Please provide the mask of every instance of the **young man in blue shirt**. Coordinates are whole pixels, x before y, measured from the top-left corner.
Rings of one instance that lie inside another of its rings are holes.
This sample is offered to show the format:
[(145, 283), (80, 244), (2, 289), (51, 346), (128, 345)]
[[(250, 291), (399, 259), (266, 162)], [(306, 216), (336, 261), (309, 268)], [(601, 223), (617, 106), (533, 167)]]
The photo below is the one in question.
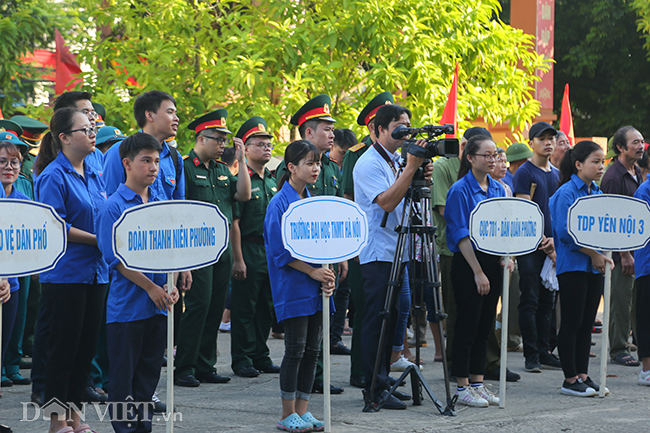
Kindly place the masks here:
[[(126, 209), (160, 199), (150, 188), (157, 178), (162, 147), (156, 138), (145, 133), (136, 133), (124, 141), (119, 148), (126, 174), (126, 180), (109, 199), (99, 219), (98, 245), (109, 265), (112, 278), (107, 304), (107, 340), (109, 351), (109, 393), (111, 401), (110, 410), (114, 430), (119, 433), (152, 431), (153, 404), (151, 400), (159, 379), (166, 342), (167, 322), (165, 316), (179, 298), (176, 287), (170, 295), (165, 289), (166, 274), (143, 273), (129, 270), (117, 259), (113, 250), (112, 227)], [(135, 402), (132, 408), (124, 404), (130, 396)]]

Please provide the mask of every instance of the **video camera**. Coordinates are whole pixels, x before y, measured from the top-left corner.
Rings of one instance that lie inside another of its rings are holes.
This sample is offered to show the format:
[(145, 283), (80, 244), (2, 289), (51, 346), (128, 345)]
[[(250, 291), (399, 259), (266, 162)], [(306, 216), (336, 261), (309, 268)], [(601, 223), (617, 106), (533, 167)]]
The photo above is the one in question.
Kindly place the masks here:
[[(447, 124), (443, 126), (426, 125), (420, 128), (411, 128), (401, 125), (394, 129), (391, 135), (393, 139), (402, 139), (407, 136), (411, 136), (411, 138), (405, 140), (401, 146), (402, 152), (402, 158), (406, 161), (407, 152), (417, 157), (428, 159), (438, 156), (453, 157), (457, 157), (459, 152), (459, 141), (455, 138), (446, 138), (435, 140), (435, 137), (445, 134), (454, 134), (454, 128), (452, 124)], [(427, 143), (426, 147), (422, 147), (414, 145), (416, 140), (412, 137), (419, 134), (427, 134)]]

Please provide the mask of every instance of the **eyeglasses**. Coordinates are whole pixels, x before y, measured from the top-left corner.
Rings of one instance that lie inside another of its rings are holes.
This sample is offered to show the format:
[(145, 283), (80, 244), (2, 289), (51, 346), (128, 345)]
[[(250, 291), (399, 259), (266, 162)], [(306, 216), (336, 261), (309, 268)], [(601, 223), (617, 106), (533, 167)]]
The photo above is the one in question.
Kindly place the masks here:
[(268, 142), (259, 142), (257, 143), (250, 143), (251, 146), (255, 146), (260, 148), (261, 149), (266, 149), (273, 150), (274, 146), (272, 143)]
[(473, 155), (479, 156), (483, 156), (487, 162), (492, 162), (497, 160), (498, 154), (488, 154), (490, 153), (482, 154), (477, 154), (479, 153)]
[(81, 128), (65, 132), (65, 134), (70, 134), (74, 132), (81, 131), (87, 136), (89, 137), (97, 134), (97, 129), (93, 127), (87, 127), (85, 128)]
[(216, 141), (218, 145), (228, 145), (230, 141), (230, 139), (222, 137), (216, 137), (204, 135), (203, 137), (207, 138), (208, 139), (212, 139)]
[(19, 169), (22, 165), (21, 161), (17, 159), (13, 159), (11, 160), (4, 158), (0, 158), (0, 166), (6, 169), (9, 165), (12, 169)]
[(81, 112), (88, 117), (93, 119), (97, 119), (98, 118), (98, 114), (96, 111), (92, 111), (87, 109), (81, 110)]

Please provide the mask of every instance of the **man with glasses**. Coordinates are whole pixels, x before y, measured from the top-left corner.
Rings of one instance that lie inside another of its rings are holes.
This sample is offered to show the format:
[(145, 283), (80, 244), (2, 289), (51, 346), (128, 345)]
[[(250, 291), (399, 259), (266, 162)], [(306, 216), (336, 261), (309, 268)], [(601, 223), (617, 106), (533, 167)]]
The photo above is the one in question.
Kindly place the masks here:
[(269, 133), (264, 119), (256, 116), (246, 121), (239, 129), (236, 136), (244, 142), (247, 166), (240, 165), (240, 176), (246, 171), (251, 179), (251, 196), (249, 202), (236, 203), (231, 234), (234, 258), (231, 300), (231, 346), (232, 368), (235, 374), (242, 377), (255, 377), (261, 373), (279, 373), (280, 367), (274, 364), (269, 356), (270, 352), (266, 342), (273, 323), (273, 305), (263, 237), (264, 223), (267, 206), (277, 191), (275, 179), (264, 166), (271, 160), (273, 145), (270, 140), (274, 137)]
[[(217, 335), (226, 300), (233, 264), (232, 248), (230, 244), (217, 263), (191, 272), (193, 273), (193, 288), (184, 295), (185, 310), (182, 316), (178, 333), (175, 367), (175, 382), (177, 386), (196, 387), (202, 383), (226, 383), (231, 378), (218, 375), (214, 366), (217, 360)], [(231, 225), (233, 220), (233, 210), (236, 201), (245, 202), (251, 198), (251, 183), (249, 170), (240, 170), (239, 178), (233, 176), (225, 163), (218, 161), (229, 141), (226, 135), (232, 133), (227, 129), (226, 120), (228, 114), (225, 109), (219, 109), (196, 119), (188, 125), (188, 129), (195, 131), (195, 146), (184, 160), (186, 192), (186, 199), (208, 202), (217, 205)], [(243, 143), (240, 138), (234, 138), (234, 143), (240, 167), (245, 167)]]

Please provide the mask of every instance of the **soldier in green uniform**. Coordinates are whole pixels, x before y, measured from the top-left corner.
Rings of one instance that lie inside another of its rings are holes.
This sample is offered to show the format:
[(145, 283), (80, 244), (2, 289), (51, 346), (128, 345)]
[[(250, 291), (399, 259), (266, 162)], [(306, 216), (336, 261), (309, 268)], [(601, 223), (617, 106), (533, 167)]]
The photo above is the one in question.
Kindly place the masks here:
[(280, 367), (274, 364), (269, 356), (270, 352), (266, 343), (273, 321), (272, 309), (273, 305), (263, 237), (265, 215), (268, 204), (277, 191), (275, 179), (265, 167), (272, 157), (272, 135), (268, 132), (265, 120), (260, 117), (252, 117), (241, 126), (235, 136), (244, 142), (247, 166), (240, 166), (240, 172), (247, 171), (251, 180), (251, 199), (247, 202), (240, 202), (236, 204), (231, 234), (234, 260), (231, 299), (231, 344), (232, 370), (240, 377), (255, 377), (262, 373), (279, 373)]
[[(193, 387), (199, 386), (200, 382), (211, 383), (225, 383), (231, 378), (218, 375), (214, 366), (217, 360), (217, 334), (224, 308), (232, 270), (232, 251), (230, 244), (217, 263), (194, 271), (192, 289), (186, 292), (184, 296), (185, 310), (181, 318), (175, 363), (175, 383), (180, 386)], [(236, 201), (246, 202), (251, 198), (250, 176), (248, 170), (241, 170), (238, 178), (233, 176), (226, 165), (218, 160), (228, 142), (227, 135), (231, 133), (226, 126), (227, 111), (222, 108), (198, 118), (188, 125), (188, 129), (194, 130), (196, 135), (195, 146), (184, 160), (185, 176), (185, 198), (189, 200), (199, 200), (217, 205), (231, 225), (233, 218), (233, 208)], [(245, 166), (243, 143), (240, 138), (234, 138), (236, 155), (242, 167)]]
[[(18, 137), (29, 146), (23, 151), (23, 164), (21, 168), (21, 172), (33, 185), (33, 180), (32, 169), (41, 140), (44, 135), (45, 131), (49, 129), (48, 125), (35, 119), (26, 116), (19, 115), (11, 117), (11, 120), (21, 126), (23, 133)], [(33, 197), (33, 190), (30, 196)]]

